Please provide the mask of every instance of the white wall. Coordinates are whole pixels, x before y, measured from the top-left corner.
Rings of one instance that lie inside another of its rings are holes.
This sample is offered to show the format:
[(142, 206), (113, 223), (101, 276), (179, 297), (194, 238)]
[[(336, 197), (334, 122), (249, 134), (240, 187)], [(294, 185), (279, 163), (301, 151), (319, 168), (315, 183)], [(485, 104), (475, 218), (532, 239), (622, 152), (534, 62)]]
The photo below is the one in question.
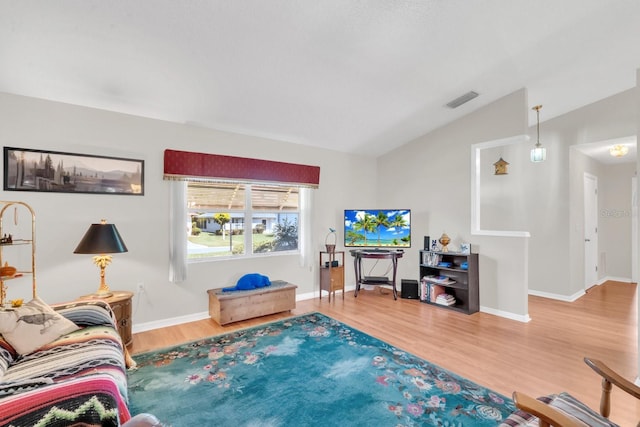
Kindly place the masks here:
[[(525, 202), (526, 198), (519, 196), (529, 192), (527, 185), (527, 170), (539, 167), (529, 161), (532, 143), (524, 143), (522, 144), (510, 144), (481, 150), (480, 163), (480, 180), (481, 184), (479, 197), (480, 203), (480, 228), (484, 230), (522, 231), (528, 231), (528, 218), (527, 207)], [(495, 170), (494, 163), (501, 158), (508, 162), (507, 175), (494, 175)]]
[[(570, 283), (563, 284), (567, 288), (559, 292), (549, 286), (556, 286), (555, 282), (540, 283), (543, 285), (550, 285), (545, 288), (539, 286), (535, 289), (558, 295), (563, 295), (568, 299), (574, 299), (583, 294), (585, 287), (584, 225), (584, 175), (588, 174), (599, 178), (604, 176), (603, 164), (588, 156), (571, 146), (569, 151), (570, 155), (569, 194), (570, 200), (569, 204), (570, 208), (569, 253), (569, 263), (576, 266), (576, 271), (571, 272), (571, 276), (575, 282), (575, 287), (569, 288)], [(599, 233), (598, 243), (600, 247), (605, 236)], [(603, 268), (598, 266), (599, 274)], [(570, 294), (569, 289), (574, 289)]]
[(608, 165), (603, 167), (603, 175), (599, 177), (598, 197), (599, 207), (598, 233), (599, 237), (599, 278), (615, 279), (625, 281), (631, 281), (631, 191), (631, 182), (636, 170), (636, 163), (626, 163), (619, 165)]
[[(559, 246), (566, 254), (555, 251), (555, 260), (561, 260), (563, 264), (554, 261), (552, 271), (545, 271), (548, 267), (532, 257), (531, 270), (536, 271), (538, 276), (530, 282), (531, 288), (568, 296), (580, 294), (584, 289), (584, 219), (583, 196), (583, 176), (585, 171), (599, 177), (600, 186), (605, 174), (602, 164), (581, 158), (571, 146), (578, 144), (585, 144), (637, 134), (636, 118), (638, 97), (634, 88), (589, 105), (548, 121), (541, 127), (546, 137), (556, 144), (563, 154), (569, 154), (568, 161), (558, 168), (559, 178), (564, 187), (550, 193), (550, 197), (560, 200), (563, 206), (561, 215), (569, 219), (565, 229), (557, 228)], [(559, 270), (569, 272), (568, 281), (548, 281), (549, 273), (556, 274)], [(613, 248), (607, 257), (617, 257), (625, 248)], [(606, 237), (599, 232), (599, 240)], [(604, 242), (599, 241), (599, 247)]]
[[(144, 282), (148, 292), (134, 298), (134, 324), (206, 312), (208, 305), (207, 289), (233, 285), (245, 273), (256, 272), (297, 284), (299, 293), (317, 292), (317, 258), (312, 258), (312, 267), (300, 268), (298, 256), (280, 256), (191, 264), (186, 282), (175, 284), (168, 282), (168, 182), (163, 180), (163, 152), (166, 148), (249, 157), (321, 166), (320, 188), (314, 191), (314, 209), (312, 214), (313, 246), (317, 251), (324, 247), (324, 238), (330, 226), (341, 230), (344, 206), (371, 206), (375, 197), (376, 161), (361, 154), (351, 155), (272, 140), (217, 131), (0, 93), (0, 142), (5, 146), (133, 158), (145, 160), (145, 196), (66, 194), (3, 191), (2, 200), (21, 200), (31, 205), (36, 213), (37, 278), (40, 296), (47, 302), (66, 301), (98, 290), (99, 273), (90, 256), (72, 254), (90, 224), (104, 218), (116, 224), (128, 248), (128, 253), (114, 255), (112, 264), (107, 267), (107, 282), (113, 289), (135, 291), (137, 282)], [(13, 280), (9, 293), (9, 299), (24, 290)], [(353, 272), (347, 267), (347, 284), (353, 284)]]
[(470, 186), (471, 144), (525, 134), (527, 127), (527, 92), (523, 89), (501, 99), (444, 127), (421, 137), (383, 156), (378, 159), (378, 205), (389, 205), (400, 204), (412, 208), (412, 223), (413, 245), (399, 265), (401, 277), (418, 278), (418, 250), (422, 248), (422, 236), (427, 235), (437, 238), (445, 231), (452, 239), (451, 248), (456, 249), (462, 241), (471, 243), (473, 251), (480, 253), (480, 303), (483, 309), (522, 318), (527, 316), (526, 296), (527, 272), (526, 268), (527, 242), (520, 238), (501, 238), (471, 235), (470, 216)]

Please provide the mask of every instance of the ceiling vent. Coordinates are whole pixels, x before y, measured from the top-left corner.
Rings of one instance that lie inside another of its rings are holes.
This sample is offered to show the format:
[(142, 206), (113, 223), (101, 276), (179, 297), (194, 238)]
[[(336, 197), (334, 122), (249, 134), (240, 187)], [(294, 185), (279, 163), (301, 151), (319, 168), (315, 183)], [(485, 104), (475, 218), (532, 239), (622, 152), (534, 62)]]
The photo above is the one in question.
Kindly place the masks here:
[(470, 101), (480, 95), (474, 91), (470, 91), (453, 100), (446, 104), (446, 107), (453, 109), (454, 109)]

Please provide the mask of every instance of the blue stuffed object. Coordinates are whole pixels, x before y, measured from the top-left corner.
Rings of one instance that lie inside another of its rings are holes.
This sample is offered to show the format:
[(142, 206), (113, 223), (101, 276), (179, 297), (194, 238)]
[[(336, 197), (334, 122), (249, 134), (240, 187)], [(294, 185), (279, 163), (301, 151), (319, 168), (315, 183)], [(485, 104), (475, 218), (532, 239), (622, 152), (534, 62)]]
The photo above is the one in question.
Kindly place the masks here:
[(270, 279), (266, 276), (256, 273), (251, 273), (243, 276), (238, 280), (236, 286), (232, 287), (223, 288), (223, 292), (227, 292), (245, 290), (251, 290), (271, 285)]

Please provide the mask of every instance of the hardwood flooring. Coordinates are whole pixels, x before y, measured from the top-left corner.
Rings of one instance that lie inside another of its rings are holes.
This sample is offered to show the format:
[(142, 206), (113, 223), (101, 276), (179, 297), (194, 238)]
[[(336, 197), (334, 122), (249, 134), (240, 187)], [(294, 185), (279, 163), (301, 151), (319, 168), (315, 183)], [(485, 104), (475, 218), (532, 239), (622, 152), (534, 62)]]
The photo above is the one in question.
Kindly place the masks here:
[[(571, 303), (529, 296), (530, 323), (523, 323), (484, 313), (478, 313), (469, 316), (412, 300), (400, 299), (396, 300), (385, 290), (361, 291), (356, 299), (351, 291), (328, 302), (326, 295), (321, 299), (299, 301), (294, 311), (231, 324), (221, 327), (211, 319), (135, 334), (129, 350), (134, 354), (168, 346), (313, 311), (320, 312), (507, 396), (516, 390), (535, 396), (567, 391), (597, 411), (599, 405), (600, 379), (582, 360), (586, 356), (602, 360), (627, 379), (634, 381), (638, 374), (637, 285), (611, 281), (594, 288), (575, 302)], [(640, 418), (640, 402), (615, 388), (612, 394), (611, 420), (623, 426), (635, 426)]]

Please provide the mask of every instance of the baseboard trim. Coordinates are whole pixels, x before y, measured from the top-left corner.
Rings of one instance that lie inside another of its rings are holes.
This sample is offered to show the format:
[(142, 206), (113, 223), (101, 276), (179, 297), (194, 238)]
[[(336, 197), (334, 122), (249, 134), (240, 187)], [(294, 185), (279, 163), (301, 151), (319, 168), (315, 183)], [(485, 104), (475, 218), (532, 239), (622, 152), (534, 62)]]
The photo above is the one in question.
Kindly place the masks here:
[(526, 323), (530, 322), (532, 320), (528, 314), (524, 315), (517, 315), (513, 313), (495, 309), (489, 307), (481, 306), (480, 309), (481, 312), (494, 315), (521, 322)]
[[(132, 333), (138, 333), (166, 327), (175, 326), (181, 324), (203, 320), (211, 318), (207, 310), (206, 312), (201, 312), (154, 321), (137, 324), (134, 323), (132, 329)], [(307, 292), (309, 293), (297, 294), (296, 297), (296, 301), (311, 299), (318, 297), (317, 293), (313, 292)], [(345, 290), (349, 290), (347, 287)]]
[(530, 295), (541, 297), (558, 300), (566, 302), (573, 302), (582, 296), (585, 295), (585, 291), (583, 290), (577, 292), (572, 295), (568, 296), (564, 295), (551, 293), (532, 290), (529, 290), (528, 293)]
[[(573, 302), (584, 295), (585, 295), (585, 291), (581, 290), (569, 296), (558, 294), (539, 291), (533, 290), (529, 290), (528, 293), (530, 295), (536, 296), (568, 302)], [(599, 286), (603, 284), (608, 281), (614, 281), (628, 283), (634, 283), (631, 279), (620, 277), (608, 276), (599, 280), (594, 286)]]
[(206, 319), (210, 318), (208, 311), (181, 316), (173, 317), (155, 321), (141, 323), (139, 324), (134, 323), (132, 327), (132, 333), (138, 333), (177, 325)]
[(610, 280), (610, 281), (614, 281), (628, 283), (634, 283), (632, 279), (631, 278), (621, 277), (610, 276), (606, 276), (606, 277), (600, 280), (598, 284), (602, 284)]
[[(154, 321), (134, 324), (132, 328), (132, 333), (138, 333), (177, 325), (192, 322), (208, 319), (210, 318), (208, 311), (201, 312)], [(513, 313), (495, 309), (488, 307), (481, 306), (479, 311), (486, 313), (521, 322), (527, 323), (532, 320), (529, 315), (517, 315)], [(296, 295), (296, 301), (318, 298), (318, 292), (308, 292)], [(355, 290), (355, 286), (345, 286), (345, 292), (347, 292)], [(529, 294), (533, 294), (531, 290)]]

